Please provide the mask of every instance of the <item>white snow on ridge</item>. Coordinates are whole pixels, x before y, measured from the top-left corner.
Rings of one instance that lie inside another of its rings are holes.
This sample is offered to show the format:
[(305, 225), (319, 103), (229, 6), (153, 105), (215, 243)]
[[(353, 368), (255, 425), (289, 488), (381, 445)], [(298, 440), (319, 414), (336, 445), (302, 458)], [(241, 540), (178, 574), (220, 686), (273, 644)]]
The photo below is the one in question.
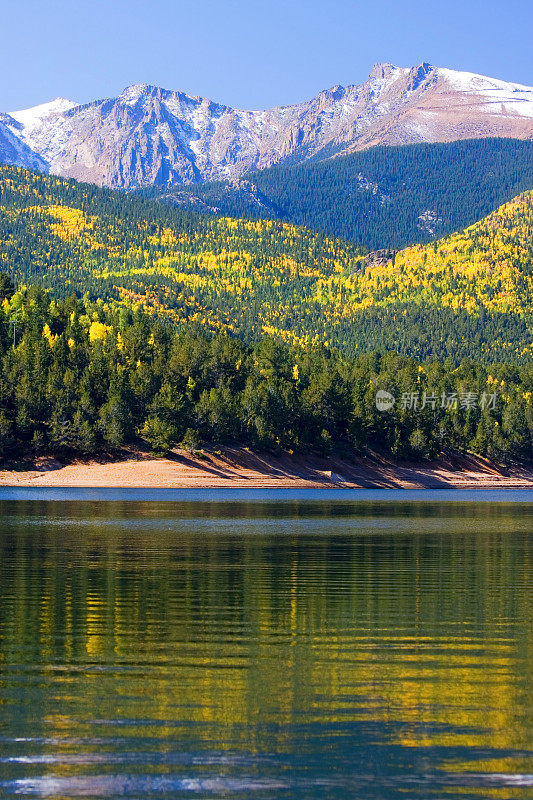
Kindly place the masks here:
[(119, 96), (119, 98), (124, 104), (128, 105), (132, 105), (136, 104), (139, 100), (146, 92), (148, 88), (148, 84), (133, 84), (125, 89)]
[(8, 112), (10, 116), (25, 127), (33, 127), (41, 123), (43, 119), (57, 113), (61, 113), (74, 108), (77, 104), (65, 98), (56, 98), (55, 100), (27, 109), (18, 111)]
[(515, 83), (508, 82), (474, 73), (452, 70), (447, 68), (437, 67), (438, 75), (444, 78), (457, 89), (463, 91), (482, 91), (488, 89), (504, 90), (511, 93), (518, 92), (533, 93), (533, 87)]
[(56, 159), (60, 158), (72, 133), (72, 124), (68, 117), (62, 115), (79, 104), (63, 98), (56, 98), (55, 100), (27, 109), (10, 113), (11, 118), (22, 125), (22, 130), (18, 130), (12, 125), (8, 126), (11, 131), (20, 141), (54, 169)]
[(437, 71), (439, 76), (444, 78), (454, 90), (476, 97), (485, 102), (485, 109), (487, 113), (501, 113), (503, 107), (506, 113), (514, 114), (527, 117), (533, 117), (533, 87), (499, 80), (468, 72), (455, 71), (445, 68), (438, 68)]

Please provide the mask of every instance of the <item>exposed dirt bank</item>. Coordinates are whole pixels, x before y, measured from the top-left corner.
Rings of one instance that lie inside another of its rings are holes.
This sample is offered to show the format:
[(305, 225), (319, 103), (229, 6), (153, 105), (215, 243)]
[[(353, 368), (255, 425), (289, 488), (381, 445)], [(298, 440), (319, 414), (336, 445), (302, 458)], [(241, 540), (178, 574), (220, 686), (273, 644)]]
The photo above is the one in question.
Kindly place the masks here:
[(347, 461), (341, 459), (286, 455), (278, 456), (258, 454), (244, 449), (223, 448), (213, 452), (194, 454), (184, 451), (177, 451), (167, 458), (155, 458), (140, 452), (132, 452), (122, 460), (105, 460), (64, 464), (52, 459), (44, 459), (0, 471), (0, 486), (146, 488), (256, 488), (295, 487), (404, 488), (460, 488), (471, 489), (516, 488), (533, 488), (533, 467), (502, 468), (480, 458), (452, 455), (427, 464), (398, 464), (373, 456)]

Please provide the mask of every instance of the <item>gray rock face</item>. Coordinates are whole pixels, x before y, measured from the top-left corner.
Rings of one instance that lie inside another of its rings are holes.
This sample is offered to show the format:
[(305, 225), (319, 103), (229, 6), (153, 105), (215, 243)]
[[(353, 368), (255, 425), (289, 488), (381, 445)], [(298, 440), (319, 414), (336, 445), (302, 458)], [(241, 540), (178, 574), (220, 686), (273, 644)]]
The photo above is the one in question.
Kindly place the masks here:
[(288, 159), (297, 163), (316, 156), (325, 158), (378, 144), (394, 145), (421, 142), (445, 142), (460, 139), (491, 136), (533, 138), (533, 88), (423, 64), (412, 68), (399, 68), (389, 64), (376, 65), (362, 86), (337, 86), (324, 91), (308, 102), (260, 111), (239, 111), (206, 99), (147, 85), (135, 85), (126, 89), (119, 97), (78, 106), (62, 99), (29, 110), (0, 115), (0, 161), (111, 187), (131, 189), (143, 186), (185, 184), (221, 179), (237, 180), (251, 170), (260, 169)]

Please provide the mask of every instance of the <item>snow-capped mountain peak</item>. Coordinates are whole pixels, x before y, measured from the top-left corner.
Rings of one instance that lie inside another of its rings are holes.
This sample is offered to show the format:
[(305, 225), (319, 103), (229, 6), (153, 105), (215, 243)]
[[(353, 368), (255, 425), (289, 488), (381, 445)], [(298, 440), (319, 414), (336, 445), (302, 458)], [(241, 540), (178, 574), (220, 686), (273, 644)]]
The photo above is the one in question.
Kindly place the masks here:
[(74, 108), (77, 104), (65, 98), (59, 97), (51, 101), (24, 110), (8, 112), (10, 116), (25, 127), (37, 125), (44, 119), (54, 114), (62, 113)]
[(423, 142), (441, 142), (492, 136), (533, 139), (533, 88), (465, 72), (438, 67), (425, 63), (407, 69), (388, 63), (376, 64), (363, 85), (335, 86), (322, 91), (309, 101), (257, 111), (238, 110), (203, 98), (142, 83), (130, 85), (118, 97), (79, 105), (62, 98), (28, 109), (0, 115), (0, 161), (47, 170), (55, 174), (128, 190), (144, 185), (179, 184), (229, 178), (236, 181), (247, 172), (290, 159), (293, 164), (311, 158), (329, 157), (378, 144), (389, 145)]
[(438, 75), (446, 80), (453, 89), (466, 97), (479, 102), (487, 113), (498, 114), (504, 112), (533, 118), (533, 88), (519, 84), (507, 82), (473, 73), (456, 71), (444, 68), (438, 68)]
[(139, 83), (126, 87), (117, 99), (127, 105), (135, 105), (139, 100), (150, 96), (154, 92), (159, 92), (162, 90), (157, 87), (144, 83)]

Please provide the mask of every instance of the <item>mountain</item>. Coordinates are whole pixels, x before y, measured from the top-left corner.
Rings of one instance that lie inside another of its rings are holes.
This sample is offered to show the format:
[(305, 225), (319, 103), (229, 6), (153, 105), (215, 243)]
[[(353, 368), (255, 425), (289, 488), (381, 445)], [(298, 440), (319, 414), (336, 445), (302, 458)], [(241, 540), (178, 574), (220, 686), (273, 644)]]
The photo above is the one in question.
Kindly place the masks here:
[(0, 172), (0, 271), (7, 271), (18, 282), (38, 282), (62, 298), (74, 291), (131, 306), (137, 304), (173, 323), (194, 322), (211, 331), (223, 330), (250, 343), (267, 333), (292, 344), (330, 344), (350, 354), (380, 349), (394, 350), (419, 357), (475, 358), (485, 361), (530, 362), (533, 355), (533, 192), (523, 193), (471, 227), (426, 245), (417, 245), (393, 254), (387, 251), (368, 253), (350, 243), (277, 221), (221, 218), (187, 212), (126, 194), (11, 167), (1, 167)]
[(334, 86), (307, 102), (259, 111), (237, 110), (207, 99), (143, 84), (129, 87), (118, 97), (76, 106), (63, 98), (32, 109), (4, 114), (0, 119), (0, 156), (6, 163), (42, 169), (51, 173), (111, 187), (127, 189), (155, 185), (188, 184), (211, 180), (242, 178), (243, 174), (282, 162), (297, 163), (314, 158), (321, 159), (380, 144), (393, 145), (421, 142), (442, 142), (485, 137), (533, 138), (533, 88), (477, 75), (424, 65), (405, 69), (388, 64), (376, 65), (362, 86)]
[(186, 209), (226, 216), (277, 219), (294, 224), (302, 225), (376, 249), (399, 248), (415, 243), (424, 243), (471, 224), (523, 191), (533, 188), (533, 141), (485, 138), (457, 142), (374, 147), (344, 156), (291, 166), (277, 165), (248, 175), (238, 180), (173, 187), (152, 187), (142, 190), (143, 195)]
[(46, 161), (42, 158), (27, 145), (25, 143), (21, 137), (22, 125), (8, 115), (0, 113), (0, 163), (9, 164), (15, 164), (22, 167), (48, 172), (49, 166)]

